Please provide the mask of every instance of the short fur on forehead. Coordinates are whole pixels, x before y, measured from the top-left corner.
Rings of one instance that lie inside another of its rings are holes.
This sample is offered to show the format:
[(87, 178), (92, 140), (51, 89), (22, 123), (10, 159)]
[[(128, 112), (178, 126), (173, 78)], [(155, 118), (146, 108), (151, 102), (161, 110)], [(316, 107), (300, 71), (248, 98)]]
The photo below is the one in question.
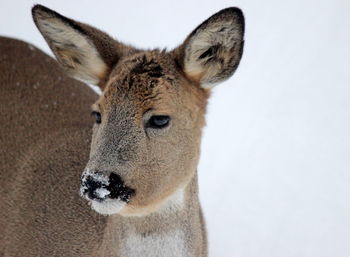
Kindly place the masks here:
[(184, 44), (184, 61), (183, 59), (185, 73), (191, 78), (198, 81), (203, 88), (209, 88), (217, 83), (230, 77), (236, 69), (240, 61), (242, 55), (244, 40), (243, 42), (244, 28), (244, 20), (242, 12), (237, 8), (227, 8), (215, 14), (200, 25), (190, 34)]

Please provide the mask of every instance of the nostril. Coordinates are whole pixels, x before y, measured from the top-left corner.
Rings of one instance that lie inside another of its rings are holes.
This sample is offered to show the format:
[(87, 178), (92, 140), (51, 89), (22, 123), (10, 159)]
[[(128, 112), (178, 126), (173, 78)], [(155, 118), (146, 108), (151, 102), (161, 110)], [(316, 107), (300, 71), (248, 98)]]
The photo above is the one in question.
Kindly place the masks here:
[(102, 183), (100, 181), (96, 181), (92, 176), (88, 176), (85, 181), (85, 185), (89, 188), (93, 190), (95, 190), (97, 188), (102, 186)]
[(106, 198), (109, 194), (109, 191), (105, 187), (109, 185), (104, 182), (108, 181), (108, 177), (102, 177), (102, 175), (97, 173), (95, 174), (86, 174), (82, 177), (81, 186), (81, 190), (82, 194), (87, 196), (88, 198), (96, 200), (102, 200)]
[(112, 172), (109, 177), (109, 180), (110, 184), (118, 185), (119, 184), (123, 184), (123, 182), (120, 176)]
[(114, 173), (111, 173), (109, 177), (109, 184), (107, 187), (107, 188), (110, 192), (110, 197), (115, 199), (119, 198), (121, 200), (125, 202), (129, 202), (130, 198), (135, 192), (135, 190), (125, 185), (124, 184), (124, 183), (120, 176)]
[(96, 191), (99, 187), (100, 189), (102, 185), (103, 184), (99, 181), (94, 180), (94, 178), (90, 176), (88, 176), (85, 181), (84, 183), (85, 187), (85, 192), (90, 199), (99, 199), (99, 198)]

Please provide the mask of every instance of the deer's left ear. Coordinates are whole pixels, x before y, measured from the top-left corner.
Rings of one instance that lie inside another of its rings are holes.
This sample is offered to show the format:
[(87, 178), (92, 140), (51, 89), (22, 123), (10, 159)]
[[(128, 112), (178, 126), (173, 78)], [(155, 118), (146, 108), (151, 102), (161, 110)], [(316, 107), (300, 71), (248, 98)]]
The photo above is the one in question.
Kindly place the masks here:
[(220, 11), (212, 16), (197, 27), (187, 38), (183, 44), (174, 50), (175, 58), (188, 78), (199, 83), (203, 88), (211, 88), (217, 83), (229, 78), (234, 72), (238, 66), (242, 55), (244, 42), (244, 17), (242, 11), (234, 6)]
[(103, 32), (86, 24), (81, 23), (68, 18), (46, 7), (39, 5), (35, 5), (32, 10), (34, 22), (52, 50), (60, 64), (68, 74), (80, 80), (93, 84), (98, 85), (103, 89), (105, 82), (108, 77), (111, 70), (123, 55), (133, 49), (115, 40)]

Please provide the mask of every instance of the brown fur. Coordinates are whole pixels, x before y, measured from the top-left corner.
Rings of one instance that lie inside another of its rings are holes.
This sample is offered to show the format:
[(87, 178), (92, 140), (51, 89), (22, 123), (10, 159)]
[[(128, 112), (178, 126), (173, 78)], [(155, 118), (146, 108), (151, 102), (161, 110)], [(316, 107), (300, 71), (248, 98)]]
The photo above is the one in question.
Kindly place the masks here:
[[(198, 163), (201, 131), (205, 123), (204, 117), (210, 86), (229, 77), (237, 67), (242, 54), (244, 26), (242, 13), (236, 8), (228, 8), (214, 15), (194, 30), (181, 46), (170, 52), (157, 50), (145, 51), (121, 44), (95, 28), (69, 19), (42, 6), (33, 7), (34, 20), (63, 68), (72, 76), (99, 85), (104, 92), (99, 98), (90, 90), (75, 81), (64, 76), (52, 59), (25, 43), (4, 38), (0, 39), (0, 50), (9, 54), (1, 57), (0, 67), (2, 72), (0, 76), (2, 95), (2, 124), (7, 124), (1, 131), (1, 142), (4, 146), (1, 153), (1, 208), (2, 216), (0, 225), (5, 228), (1, 241), (3, 256), (113, 256), (134, 257), (139, 251), (145, 256), (190, 256), (203, 257), (207, 256), (206, 234), (198, 197), (197, 174), (196, 167)], [(108, 176), (112, 173), (118, 174), (126, 185), (134, 190), (132, 197), (119, 213), (106, 217), (97, 214), (88, 208), (83, 199), (78, 197), (78, 180), (84, 168)], [(166, 115), (171, 117), (170, 125), (163, 129), (155, 129), (147, 126), (152, 115)], [(91, 103), (93, 111), (101, 113), (101, 124), (94, 124), (89, 158), (88, 151), (90, 142), (89, 135), (91, 119), (87, 114)], [(176, 200), (177, 195), (183, 195), (183, 200)], [(182, 245), (172, 250), (172, 246)]]
[(67, 77), (59, 68), (53, 59), (32, 46), (17, 40), (6, 38), (0, 38), (0, 74), (1, 130), (0, 165), (1, 169), (0, 178), (0, 225), (1, 229), (0, 256), (89, 256), (93, 247), (86, 243), (92, 240), (98, 241), (104, 230), (106, 219), (86, 207), (86, 202), (78, 195), (79, 178), (88, 158), (92, 120), (88, 114), (91, 103), (97, 99), (97, 95), (81, 83)]

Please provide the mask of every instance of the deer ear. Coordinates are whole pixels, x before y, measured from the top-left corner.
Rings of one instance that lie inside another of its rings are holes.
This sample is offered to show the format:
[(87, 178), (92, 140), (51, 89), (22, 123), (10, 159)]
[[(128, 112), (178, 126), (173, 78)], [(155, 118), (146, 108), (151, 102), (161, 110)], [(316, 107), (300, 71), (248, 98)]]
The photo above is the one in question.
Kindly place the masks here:
[(116, 41), (106, 34), (92, 27), (67, 18), (41, 5), (35, 5), (32, 10), (33, 18), (36, 25), (43, 36), (59, 62), (69, 75), (85, 82), (101, 86), (106, 79), (111, 69), (125, 52), (130, 48), (123, 45)]
[(197, 27), (187, 38), (181, 46), (174, 50), (175, 57), (186, 75), (190, 79), (198, 82), (203, 88), (211, 88), (217, 83), (229, 78), (234, 72), (238, 66), (242, 55), (244, 42), (244, 17), (240, 9), (232, 7), (220, 11), (209, 18)]

